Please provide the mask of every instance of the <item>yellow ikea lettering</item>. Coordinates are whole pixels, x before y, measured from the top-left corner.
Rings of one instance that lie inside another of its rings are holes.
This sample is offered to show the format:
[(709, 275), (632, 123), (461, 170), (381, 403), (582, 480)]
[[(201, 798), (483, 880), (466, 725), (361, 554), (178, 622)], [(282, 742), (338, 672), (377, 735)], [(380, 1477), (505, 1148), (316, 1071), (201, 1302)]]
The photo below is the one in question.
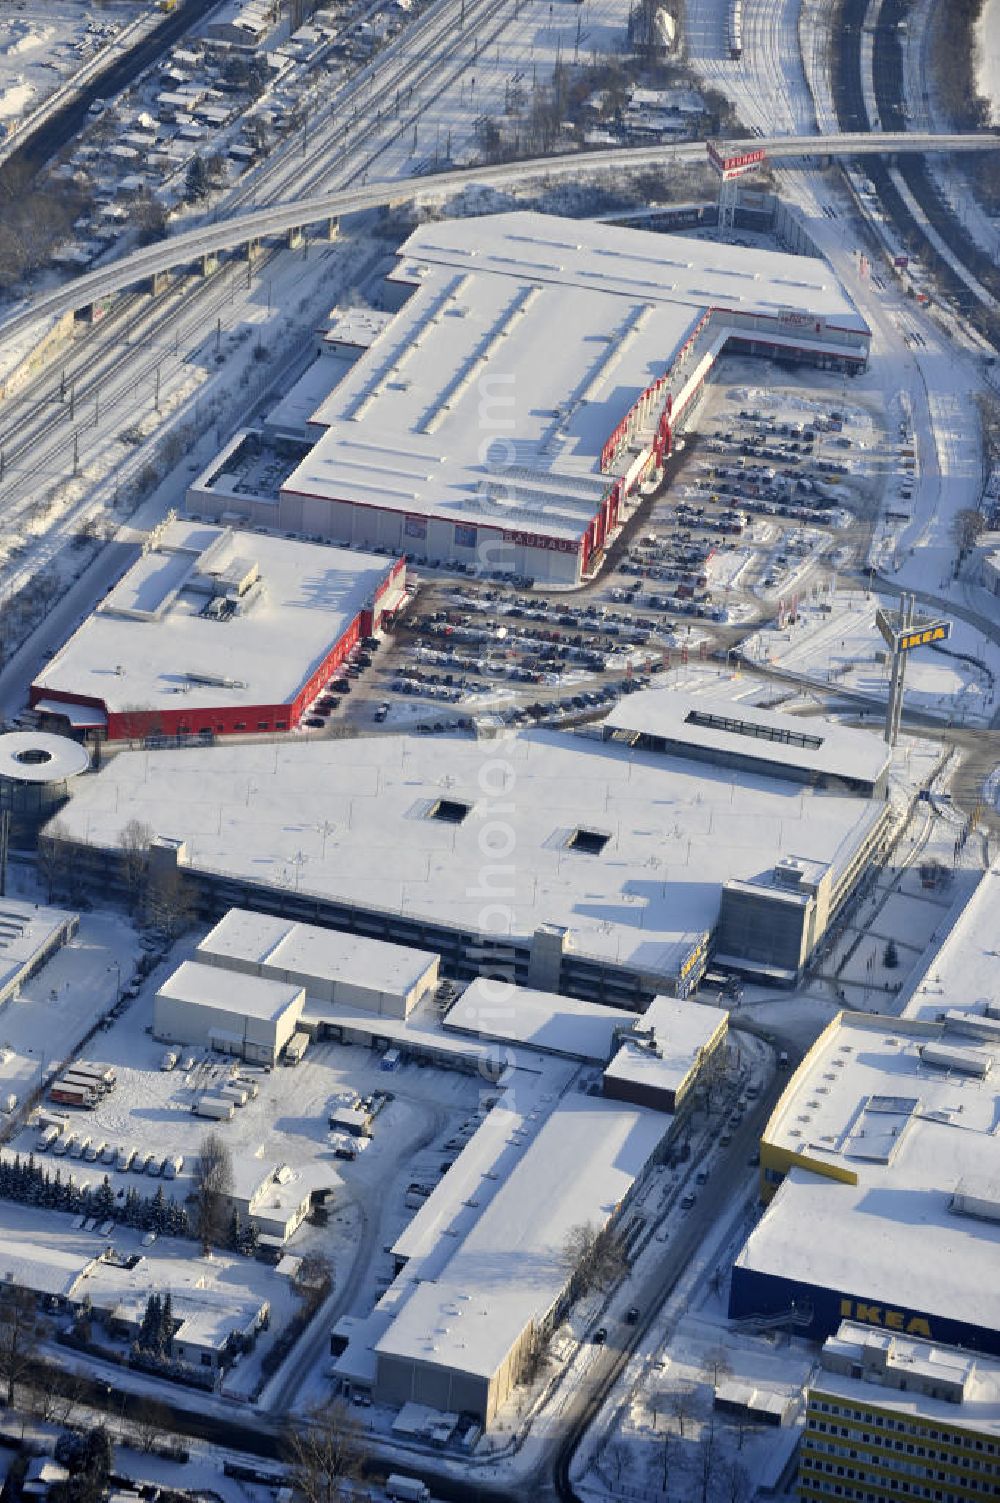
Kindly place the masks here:
[(941, 625), (925, 630), (904, 635), (900, 645), (904, 651), (914, 647), (945, 639), (947, 630)]
[(841, 1298), (839, 1303), (841, 1318), (855, 1320), (916, 1336), (931, 1339), (931, 1330), (929, 1322), (925, 1317), (913, 1315), (909, 1317), (900, 1311), (869, 1304), (865, 1302)]

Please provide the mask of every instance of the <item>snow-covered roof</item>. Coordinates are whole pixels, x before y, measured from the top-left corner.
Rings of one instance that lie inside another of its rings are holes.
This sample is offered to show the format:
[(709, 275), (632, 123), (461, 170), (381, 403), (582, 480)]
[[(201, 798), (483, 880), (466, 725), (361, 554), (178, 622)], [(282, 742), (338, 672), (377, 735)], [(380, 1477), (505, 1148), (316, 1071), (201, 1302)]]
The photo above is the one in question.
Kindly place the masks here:
[(906, 1005), (905, 1016), (915, 1019), (935, 1020), (940, 1013), (955, 1008), (983, 1017), (990, 1006), (1000, 1008), (1000, 939), (997, 916), (1000, 911), (1000, 863), (995, 863), (982, 874), (975, 892), (966, 904), (962, 885), (956, 901), (964, 904), (942, 947)]
[[(1000, 1362), (995, 1357), (896, 1333), (888, 1334), (856, 1322), (842, 1321), (837, 1333), (824, 1343), (820, 1368), (812, 1373), (810, 1393), (848, 1400), (860, 1405), (885, 1408), (929, 1423), (940, 1422), (948, 1431), (966, 1426), (978, 1433), (1000, 1435)], [(937, 1395), (943, 1389), (954, 1395), (951, 1399)], [(852, 1374), (862, 1369), (862, 1377)]]
[(420, 1275), (438, 1273), (455, 1246), (454, 1238), (465, 1235), (529, 1150), (543, 1122), (574, 1072), (571, 1066), (550, 1060), (533, 1069), (529, 1060), (523, 1066), (516, 1063), (508, 1071), (502, 1093), (444, 1175), (392, 1246), (393, 1256), (409, 1263), (411, 1276), (416, 1269), (416, 1260), (425, 1260)]
[(478, 978), (472, 982), (444, 1019), (445, 1028), (471, 1033), (479, 1037), (520, 1043), (540, 1051), (603, 1064), (611, 1055), (615, 1032), (627, 1028), (635, 1016), (617, 1008), (582, 1002), (561, 995), (512, 985), (489, 978)]
[(601, 471), (601, 453), (643, 391), (663, 377), (707, 310), (718, 309), (767, 320), (777, 334), (792, 320), (799, 345), (833, 328), (863, 342), (869, 332), (830, 270), (821, 260), (738, 248), (527, 211), (422, 225), (404, 242), (393, 279), (416, 288), (395, 318), (314, 414), (313, 424), (327, 430), (282, 487), (287, 492), (437, 518), (464, 526), (487, 525), (579, 545), (612, 480)]
[(302, 987), (271, 979), (241, 974), (237, 982), (232, 974), (218, 967), (185, 960), (158, 988), (156, 996), (242, 1016), (251, 1016), (267, 1021), (277, 1021), (302, 995)]
[(661, 739), (673, 745), (770, 763), (778, 776), (784, 768), (874, 784), (890, 765), (891, 751), (876, 732), (856, 729), (818, 717), (801, 717), (728, 699), (714, 699), (676, 690), (655, 688), (628, 695), (613, 707), (603, 722), (607, 731)]
[(48, 954), (61, 939), (67, 938), (75, 921), (75, 915), (67, 911), (39, 905), (19, 899), (2, 897), (0, 901), (0, 1000), (5, 999), (13, 989), (35, 971), (42, 957)]
[(711, 1047), (729, 1022), (726, 1009), (658, 995), (641, 1017), (636, 1019), (633, 1033), (625, 1039), (604, 1072), (605, 1080), (639, 1086), (670, 1093), (678, 1094), (698, 1064), (703, 1052)]
[(497, 762), (497, 743), (401, 736), (263, 746), (246, 744), (119, 754), (83, 783), (60, 815), (72, 838), (116, 848), (123, 825), (135, 817), (162, 835), (186, 841), (185, 863), (370, 909), (478, 932), (482, 919), (483, 846), (498, 803), (517, 856), (505, 895), (509, 935), (530, 937), (544, 922), (562, 926), (575, 953), (632, 969), (655, 980), (675, 975), (717, 922), (722, 882), (765, 869), (790, 850), (812, 861), (843, 862), (884, 812), (881, 803), (797, 786), (792, 794), (786, 782), (556, 731), (530, 730), (507, 738), (488, 794), (480, 777), (485, 764)]
[(215, 957), (222, 962), (235, 959), (261, 965), (266, 972), (280, 970), (301, 978), (301, 984), (310, 992), (310, 977), (323, 981), (334, 978), (343, 984), (400, 995), (410, 992), (438, 962), (437, 954), (246, 910), (232, 908), (197, 946), (198, 958)]
[(667, 1130), (669, 1119), (654, 1111), (574, 1094), (564, 1097), (539, 1130), (529, 1150), (511, 1172), (437, 1277), (418, 1281), (376, 1349), (377, 1353), (490, 1378), (495, 1374), (528, 1324), (546, 1315), (567, 1284), (565, 1248), (570, 1229), (589, 1221), (603, 1225), (639, 1176)]
[[(289, 704), (363, 608), (369, 606), (393, 564), (384, 557), (180, 520), (167, 527), (155, 545), (145, 552), (34, 680), (32, 700), (53, 693), (96, 699), (110, 712), (199, 709), (227, 705), (265, 706)], [(227, 599), (227, 610), (217, 618), (207, 612), (212, 600)]]
[(6, 1202), (0, 1233), (0, 1283), (8, 1283), (39, 1294), (70, 1298), (81, 1280), (104, 1250), (105, 1243), (95, 1232), (88, 1233), (74, 1226), (75, 1217)]
[(369, 348), (391, 322), (393, 315), (389, 311), (360, 306), (333, 308), (323, 336), (324, 344), (343, 344), (359, 348)]
[(78, 776), (90, 766), (90, 757), (86, 749), (77, 742), (67, 737), (31, 730), (0, 735), (0, 778), (29, 783), (46, 783)]
[[(845, 1292), (865, 1300), (1000, 1330), (1000, 1288), (982, 1272), (1000, 1257), (1000, 1220), (960, 1213), (951, 1200), (971, 1183), (998, 1178), (1000, 1147), (996, 1134), (996, 1102), (1000, 1047), (979, 1043), (974, 1050), (995, 1060), (985, 1077), (954, 1067), (952, 1044), (964, 1050), (971, 1042), (950, 1025), (859, 1014), (839, 1014), (816, 1041), (777, 1106), (763, 1134), (762, 1161), (772, 1148), (794, 1154), (791, 1170), (737, 1259), (736, 1266)], [(938, 1065), (939, 1045), (946, 1045), (949, 1066)]]

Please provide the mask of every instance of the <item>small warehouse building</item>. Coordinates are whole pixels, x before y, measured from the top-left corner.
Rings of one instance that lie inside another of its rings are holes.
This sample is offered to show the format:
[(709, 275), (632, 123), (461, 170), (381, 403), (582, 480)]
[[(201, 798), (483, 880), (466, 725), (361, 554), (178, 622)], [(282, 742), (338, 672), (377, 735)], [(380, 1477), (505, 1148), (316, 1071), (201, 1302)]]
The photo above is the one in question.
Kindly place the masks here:
[(302, 987), (316, 1001), (333, 1003), (387, 1017), (405, 1019), (425, 994), (437, 986), (440, 956), (421, 950), (244, 909), (232, 908), (196, 947), (199, 962), (245, 975), (254, 975)]
[(189, 961), (182, 964), (158, 990), (154, 998), (153, 1035), (160, 1041), (218, 1050), (252, 1062), (273, 1065), (295, 1030), (306, 998), (303, 987), (249, 975), (238, 978), (214, 966)]
[[(603, 1227), (619, 1213), (662, 1141), (668, 1124), (657, 1112), (570, 1093), (554, 1108), (513, 1170), (494, 1187), (484, 1172), (479, 1188), (426, 1258), (408, 1262), (396, 1282), (402, 1286), (395, 1316), (375, 1346), (377, 1365), (375, 1392), (378, 1401), (399, 1406), (412, 1400), (446, 1412), (471, 1412), (488, 1426), (519, 1380), (534, 1334), (547, 1332), (558, 1317), (570, 1278), (563, 1251), (571, 1228), (589, 1220)], [(420, 1216), (431, 1217), (433, 1196)], [(450, 1187), (439, 1192), (450, 1199)]]
[(199, 738), (293, 730), (361, 637), (371, 634), (404, 597), (405, 564), (400, 560), (199, 524), (189, 519), (165, 524), (135, 563), (37, 677), (30, 690), (31, 704), (54, 726), (112, 740)]

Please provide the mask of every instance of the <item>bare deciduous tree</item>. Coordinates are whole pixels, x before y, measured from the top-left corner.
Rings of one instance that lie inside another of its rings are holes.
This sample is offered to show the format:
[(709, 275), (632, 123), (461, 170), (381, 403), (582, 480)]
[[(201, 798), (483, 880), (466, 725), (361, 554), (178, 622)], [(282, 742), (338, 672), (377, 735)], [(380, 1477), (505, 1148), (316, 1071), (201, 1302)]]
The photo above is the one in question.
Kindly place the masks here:
[(55, 893), (64, 881), (69, 871), (71, 864), (69, 829), (64, 821), (57, 819), (49, 824), (39, 839), (37, 849), (37, 863), (39, 874), (45, 884), (47, 901), (51, 902)]
[(142, 901), (148, 876), (150, 847), (154, 834), (152, 827), (133, 817), (124, 825), (119, 835), (119, 842), (123, 875), (130, 906), (135, 910)]
[(141, 1400), (132, 1413), (133, 1426), (136, 1442), (143, 1451), (150, 1452), (172, 1431), (172, 1421), (170, 1409), (163, 1403), (152, 1396)]
[(608, 1289), (627, 1271), (628, 1263), (624, 1245), (616, 1231), (609, 1226), (600, 1228), (590, 1221), (576, 1225), (569, 1230), (563, 1248), (563, 1261), (570, 1274), (570, 1291), (573, 1299), (594, 1290), (602, 1291)]
[(209, 1253), (214, 1243), (224, 1238), (226, 1229), (226, 1210), (233, 1183), (232, 1159), (229, 1149), (217, 1132), (211, 1131), (201, 1141), (197, 1170), (194, 1177), (195, 1219), (196, 1231), (204, 1253)]
[(8, 1407), (13, 1407), (15, 1399), (15, 1385), (29, 1376), (36, 1352), (38, 1324), (35, 1299), (31, 1293), (14, 1285), (3, 1285), (0, 1289), (0, 1379), (6, 1386), (6, 1402)]
[(678, 1432), (681, 1438), (685, 1437), (687, 1423), (693, 1415), (694, 1397), (692, 1388), (684, 1383), (670, 1390), (668, 1404), (669, 1411), (677, 1424)]
[(143, 919), (147, 925), (169, 939), (174, 939), (190, 927), (195, 917), (197, 907), (193, 892), (182, 874), (174, 869), (158, 873), (147, 882), (143, 908)]
[(986, 520), (982, 512), (974, 508), (961, 508), (956, 513), (952, 522), (952, 536), (962, 554), (966, 553), (974, 546), (986, 526)]
[(720, 1498), (720, 1503), (749, 1503), (754, 1491), (750, 1475), (744, 1465), (739, 1460), (729, 1459), (724, 1462), (718, 1472), (718, 1490), (716, 1496)]
[(344, 1484), (361, 1479), (365, 1455), (359, 1428), (348, 1406), (340, 1400), (315, 1409), (288, 1431), (284, 1449), (290, 1467), (293, 1486), (305, 1503), (340, 1503)]

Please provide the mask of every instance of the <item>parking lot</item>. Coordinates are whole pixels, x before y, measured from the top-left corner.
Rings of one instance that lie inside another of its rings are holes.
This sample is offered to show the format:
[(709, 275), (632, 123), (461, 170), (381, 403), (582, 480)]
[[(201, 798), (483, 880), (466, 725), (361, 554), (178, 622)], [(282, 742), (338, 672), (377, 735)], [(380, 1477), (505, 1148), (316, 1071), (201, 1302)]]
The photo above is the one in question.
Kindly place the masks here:
[(681, 439), (662, 485), (654, 487), (613, 544), (600, 574), (578, 591), (547, 590), (524, 580), (479, 579), (410, 559), (411, 604), (385, 639), (365, 638), (304, 721), (311, 733), (411, 729), (423, 734), (497, 726), (559, 725), (599, 718), (617, 698), (652, 682), (665, 670), (724, 656), (755, 626), (793, 618), (799, 601), (822, 594), (863, 555), (882, 490), (899, 456), (896, 433), (890, 443), (845, 377), (811, 369), (789, 370), (758, 359), (726, 357), (717, 365), (689, 434)]

